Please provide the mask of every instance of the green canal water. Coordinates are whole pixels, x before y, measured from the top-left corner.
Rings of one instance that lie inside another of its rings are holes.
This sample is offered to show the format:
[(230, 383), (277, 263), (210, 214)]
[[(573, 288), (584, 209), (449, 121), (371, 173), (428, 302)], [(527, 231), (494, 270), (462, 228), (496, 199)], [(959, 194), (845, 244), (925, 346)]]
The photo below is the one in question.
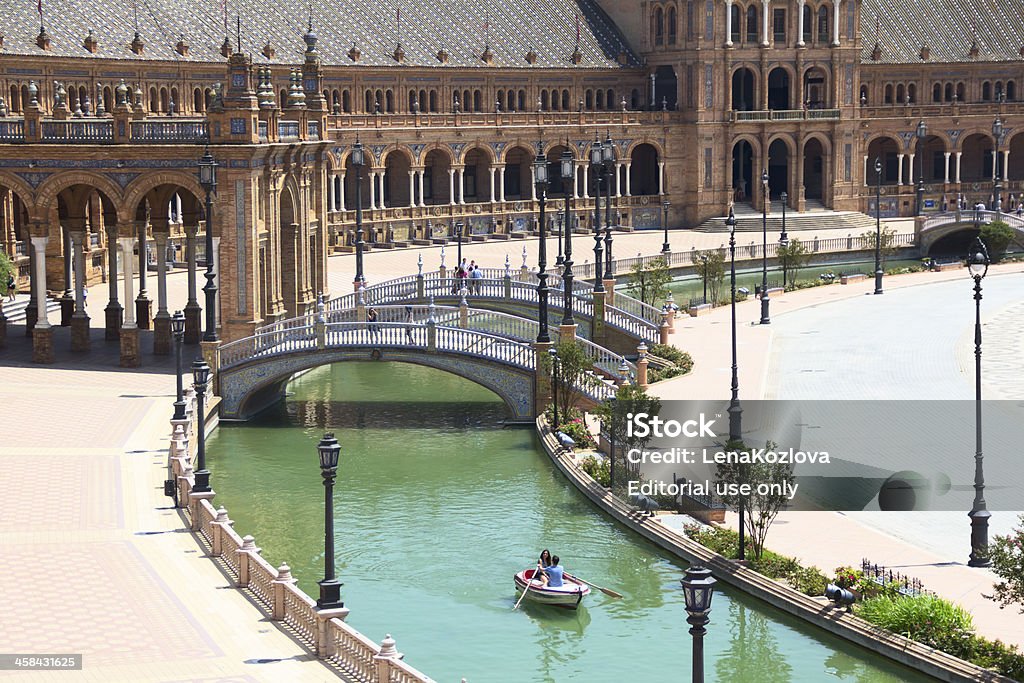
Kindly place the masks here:
[[(239, 532), (253, 534), (271, 564), (288, 563), (302, 588), (315, 598), (323, 571), (323, 491), (315, 447), (324, 430), (333, 430), (343, 446), (335, 502), (337, 564), (350, 624), (378, 642), (390, 632), (409, 663), (441, 682), (500, 683), (555, 681), (595, 682), (689, 680), (691, 642), (679, 582), (686, 565), (610, 521), (560, 476), (543, 453), (531, 429), (500, 427), (506, 408), (493, 394), (468, 381), (436, 370), (403, 364), (349, 363), (320, 368), (291, 382), (287, 401), (255, 422), (219, 428), (209, 443), (208, 458), (218, 503), (226, 506)], [(707, 680), (723, 683), (779, 683), (793, 681), (911, 682), (929, 680), (816, 630), (720, 585), (715, 594), (706, 644)], [(594, 591), (577, 613), (529, 604), (514, 612), (513, 573), (531, 564), (543, 547), (561, 556), (568, 570), (626, 595), (618, 601)]]

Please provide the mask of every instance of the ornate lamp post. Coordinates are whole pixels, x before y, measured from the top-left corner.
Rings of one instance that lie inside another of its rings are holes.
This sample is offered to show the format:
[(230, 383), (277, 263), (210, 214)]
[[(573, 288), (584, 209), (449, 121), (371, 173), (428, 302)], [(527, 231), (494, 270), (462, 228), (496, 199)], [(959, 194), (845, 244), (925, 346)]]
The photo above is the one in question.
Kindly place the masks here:
[(994, 188), (994, 209), (997, 213), (997, 219), (998, 215), (1001, 211), (1001, 196), (1002, 188), (1000, 166), (1001, 168), (1000, 148), (1004, 130), (1002, 120), (998, 117), (993, 121), (992, 131), (995, 148), (995, 165)]
[(561, 324), (565, 326), (574, 325), (573, 308), (572, 238), (573, 226), (573, 219), (570, 205), (571, 199), (570, 183), (575, 183), (575, 160), (571, 151), (567, 149), (561, 157), (561, 173), (563, 184), (566, 189), (565, 197), (566, 207), (565, 238), (563, 269), (563, 303), (564, 313)]
[[(786, 212), (788, 200), (788, 193), (784, 190), (780, 196), (782, 203), (782, 229), (779, 242), (780, 249), (788, 247), (789, 243), (788, 235), (786, 229)], [(785, 268), (783, 268), (783, 290), (785, 291), (787, 283), (787, 273)], [(782, 265), (780, 260), (779, 266)]]
[[(731, 346), (732, 361), (731, 372), (731, 397), (727, 411), (729, 415), (729, 442), (740, 442), (742, 438), (742, 409), (738, 396), (738, 369), (736, 307), (735, 234), (736, 220), (731, 206), (730, 213), (726, 223), (729, 229), (730, 266)], [(741, 498), (739, 508), (739, 560), (743, 561), (745, 557), (745, 531), (744, 506)]]
[(701, 254), (700, 258), (702, 265), (703, 294), (702, 304), (707, 304), (707, 290), (708, 276), (707, 265), (709, 258), (707, 254)]
[(464, 229), (464, 224), (460, 221), (455, 223), (454, 229), (455, 228), (457, 240), (457, 259), (458, 267), (461, 268), (462, 264), (462, 237)]
[(562, 247), (563, 229), (563, 222), (565, 219), (565, 212), (560, 210), (556, 213), (557, 231), (557, 243), (558, 249), (555, 266), (560, 267), (563, 265), (563, 251)]
[(206, 252), (206, 270), (205, 277), (208, 283), (202, 288), (205, 294), (206, 312), (206, 329), (203, 336), (203, 341), (217, 341), (216, 326), (216, 296), (217, 288), (214, 267), (213, 225), (212, 216), (213, 209), (212, 196), (216, 189), (216, 176), (218, 164), (212, 157), (208, 145), (204, 154), (198, 163), (199, 169), (199, 181), (205, 192), (206, 220), (205, 240)]
[(539, 201), (539, 245), (538, 268), (538, 320), (539, 330), (537, 338), (537, 343), (550, 343), (548, 324), (548, 292), (546, 266), (546, 193), (548, 185), (548, 169), (546, 156), (543, 152), (543, 142), (539, 142), (538, 147), (539, 152), (534, 161), (536, 191)]
[(617, 155), (614, 143), (611, 138), (609, 131), (602, 149), (602, 159), (603, 163), (602, 170), (605, 182), (606, 229), (605, 236), (605, 265), (604, 280), (610, 280), (614, 278), (612, 262), (612, 229), (611, 204), (611, 176), (614, 172)]
[(195, 484), (192, 491), (196, 493), (206, 493), (211, 490), (209, 484), (210, 472), (206, 469), (205, 446), (205, 433), (206, 429), (205, 408), (205, 393), (208, 385), (211, 368), (205, 361), (198, 359), (192, 363), (193, 378), (197, 399), (197, 430), (198, 434), (197, 461), (198, 469), (195, 473)]
[(366, 162), (365, 151), (358, 137), (350, 154), (350, 161), (356, 172), (355, 196), (356, 206), (356, 271), (353, 283), (356, 290), (365, 285), (365, 278), (363, 268), (363, 257), (365, 245), (362, 223), (363, 218), (362, 209), (362, 196), (361, 187), (362, 169)]
[(975, 337), (975, 381), (976, 431), (975, 478), (974, 482), (975, 496), (969, 516), (971, 523), (971, 552), (968, 565), (974, 567), (985, 567), (990, 565), (988, 554), (988, 525), (991, 514), (987, 509), (984, 494), (983, 452), (982, 447), (982, 376), (981, 371), (982, 337), (980, 317), (980, 306), (982, 298), (982, 281), (986, 274), (990, 261), (986, 247), (980, 237), (975, 239), (967, 258), (967, 266), (974, 281), (974, 298), (976, 306)]
[(877, 156), (874, 163), (874, 168), (876, 175), (876, 233), (875, 256), (875, 287), (874, 294), (879, 295), (883, 293), (883, 289), (882, 282), (884, 274), (881, 265), (881, 240), (880, 217), (880, 194), (882, 179), (882, 165), (880, 160)]
[(186, 420), (185, 410), (186, 406), (183, 395), (182, 364), (181, 354), (185, 328), (185, 317), (179, 309), (170, 319), (171, 330), (175, 343), (176, 383), (176, 399), (174, 406), (173, 420)]
[(690, 566), (681, 582), (688, 616), (687, 623), (691, 625), (689, 632), (693, 638), (692, 667), (692, 683), (704, 683), (704, 671), (703, 638), (706, 633), (706, 626), (709, 622), (708, 614), (711, 608), (714, 586), (716, 582), (709, 570), (699, 565)]
[(761, 292), (761, 313), (760, 324), (770, 324), (769, 309), (769, 298), (767, 290), (767, 211), (770, 200), (769, 189), (769, 177), (767, 169), (764, 169), (762, 175), (763, 205), (762, 217), (763, 229), (763, 251), (762, 255), (763, 267), (763, 272)]
[(603, 250), (601, 224), (601, 171), (603, 167), (603, 145), (599, 138), (595, 136), (595, 140), (591, 146), (590, 153), (590, 168), (594, 179), (595, 189), (594, 228), (594, 253), (595, 257), (594, 292), (604, 292), (602, 277)]
[(557, 430), (559, 426), (558, 405), (558, 382), (559, 378), (557, 349), (554, 347), (549, 347), (548, 351), (551, 363), (552, 375), (553, 409), (553, 429)]
[(663, 223), (664, 239), (662, 249), (662, 254), (668, 254), (671, 250), (668, 233), (668, 217), (669, 209), (671, 205), (670, 201), (666, 198), (663, 202), (662, 206), (663, 210)]
[(927, 134), (927, 126), (923, 119), (919, 121), (916, 130), (916, 139), (915, 154), (917, 158), (916, 206), (915, 216), (920, 216), (923, 212), (923, 200), (924, 194), (923, 173), (924, 159), (921, 153), (921, 149)]
[(336, 609), (344, 606), (340, 594), (341, 583), (337, 579), (335, 573), (334, 525), (333, 504), (333, 487), (337, 471), (340, 453), (340, 446), (333, 433), (325, 433), (317, 447), (321, 472), (325, 489), (325, 578), (319, 582), (320, 594), (317, 603), (317, 609)]

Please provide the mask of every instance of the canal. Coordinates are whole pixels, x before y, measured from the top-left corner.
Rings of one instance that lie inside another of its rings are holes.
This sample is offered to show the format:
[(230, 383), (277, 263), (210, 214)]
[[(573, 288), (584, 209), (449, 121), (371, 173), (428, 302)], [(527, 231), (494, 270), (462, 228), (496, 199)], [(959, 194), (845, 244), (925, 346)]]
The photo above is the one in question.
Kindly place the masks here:
[[(532, 430), (502, 428), (506, 407), (495, 395), (468, 381), (436, 370), (404, 364), (350, 363), (319, 368), (291, 382), (288, 400), (250, 424), (222, 426), (208, 443), (217, 505), (226, 505), (238, 531), (255, 536), (264, 556), (275, 566), (287, 561), (302, 588), (315, 599), (323, 572), (323, 491), (315, 447), (324, 431), (334, 431), (343, 447), (335, 498), (337, 562), (350, 624), (377, 642), (390, 632), (409, 663), (437, 680), (470, 682), (688, 680), (690, 641), (680, 584), (685, 564), (610, 521), (562, 478), (543, 453)], [(912, 682), (930, 680), (807, 626), (720, 584), (714, 599), (706, 646), (707, 680), (723, 683), (768, 683), (798, 681)], [(529, 605), (514, 611), (513, 573), (531, 564), (543, 547), (560, 556), (567, 570), (626, 595), (616, 601), (595, 590), (577, 613)]]

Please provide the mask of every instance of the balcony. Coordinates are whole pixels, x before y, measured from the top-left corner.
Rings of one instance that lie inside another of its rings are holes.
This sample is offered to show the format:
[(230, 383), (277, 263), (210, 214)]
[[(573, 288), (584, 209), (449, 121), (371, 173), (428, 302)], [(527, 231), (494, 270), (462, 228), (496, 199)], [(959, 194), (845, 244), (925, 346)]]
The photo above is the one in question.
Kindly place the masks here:
[(162, 119), (149, 119), (131, 122), (131, 141), (139, 143), (157, 143), (201, 142), (206, 140), (208, 135), (206, 119), (188, 119), (164, 118)]
[(768, 110), (738, 111), (734, 110), (730, 112), (730, 121), (734, 123), (747, 122), (786, 121), (821, 120), (831, 121), (840, 119), (840, 109), (800, 109), (798, 110)]
[(43, 142), (72, 143), (84, 143), (88, 144), (103, 143), (112, 143), (114, 139), (113, 119), (72, 119), (70, 120), (44, 120), (41, 125), (41, 137)]

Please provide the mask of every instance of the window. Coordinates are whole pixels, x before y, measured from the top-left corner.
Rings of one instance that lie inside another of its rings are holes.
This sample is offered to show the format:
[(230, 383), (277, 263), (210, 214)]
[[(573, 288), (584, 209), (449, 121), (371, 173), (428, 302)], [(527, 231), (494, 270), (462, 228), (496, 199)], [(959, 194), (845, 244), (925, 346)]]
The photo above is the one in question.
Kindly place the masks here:
[(773, 31), (774, 43), (779, 46), (784, 46), (786, 42), (786, 9), (775, 9), (773, 12)]
[(952, 102), (954, 97), (953, 92), (953, 83), (946, 83), (944, 90), (944, 101), (948, 102)]
[(905, 89), (903, 84), (898, 84), (896, 88), (896, 98), (897, 104), (902, 104), (905, 100)]
[(991, 101), (992, 97), (992, 89), (990, 81), (985, 81), (982, 85), (982, 101)]
[(818, 40), (819, 43), (827, 44), (829, 41), (828, 8), (824, 6), (819, 8), (817, 16)]
[(890, 84), (886, 84), (884, 91), (884, 104), (893, 104), (893, 86)]
[(1009, 80), (1006, 84), (1006, 99), (1009, 101), (1013, 101), (1016, 99), (1015, 84), (1014, 80)]
[(741, 32), (740, 19), (741, 21), (740, 7), (736, 4), (731, 4), (730, 15), (731, 13), (731, 25), (730, 40), (735, 43), (741, 42)]
[(466, 196), (475, 198), (477, 195), (476, 181), (477, 173), (477, 165), (466, 165), (463, 172), (464, 184), (464, 191)]
[(916, 103), (916, 84), (909, 84), (907, 87), (907, 101), (910, 103)]
[(750, 43), (757, 43), (759, 38), (758, 35), (758, 12), (756, 6), (752, 5), (746, 10), (746, 41)]
[(505, 180), (505, 195), (508, 197), (521, 197), (521, 168), (520, 164), (507, 164), (506, 171), (504, 176)]
[(677, 36), (677, 27), (676, 29), (677, 21), (676, 10), (674, 5), (667, 10), (666, 16), (668, 39), (668, 44), (672, 45), (676, 44)]
[(941, 84), (935, 83), (933, 88), (932, 102), (941, 102), (942, 98), (942, 88)]
[(813, 20), (813, 16), (811, 8), (806, 3), (803, 7), (803, 31), (802, 38), (803, 42), (810, 44), (812, 42)]
[(662, 45), (664, 42), (664, 12), (659, 6), (655, 11), (655, 27), (654, 31), (655, 37), (655, 45)]
[(588, 110), (592, 110), (593, 108), (594, 95), (592, 90), (588, 89), (585, 93), (585, 108)]

